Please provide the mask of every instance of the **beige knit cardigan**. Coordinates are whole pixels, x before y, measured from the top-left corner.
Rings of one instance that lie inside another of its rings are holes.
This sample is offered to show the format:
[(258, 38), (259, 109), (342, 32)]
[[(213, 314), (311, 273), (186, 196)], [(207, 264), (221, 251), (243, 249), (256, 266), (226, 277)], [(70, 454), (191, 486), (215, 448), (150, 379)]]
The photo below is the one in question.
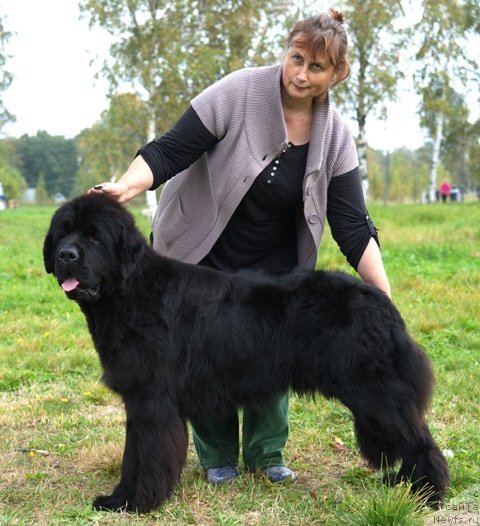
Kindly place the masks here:
[[(219, 141), (210, 151), (206, 152), (188, 168), (167, 182), (162, 192), (153, 222), (154, 248), (161, 254), (195, 264), (206, 256), (224, 229), (233, 213), (259, 173), (281, 152), (288, 142), (287, 132), (281, 104), (281, 65), (266, 67), (243, 69), (230, 74), (208, 88), (191, 101), (192, 106), (204, 125)], [(331, 177), (343, 174), (358, 166), (358, 159), (353, 138), (348, 127), (328, 100), (314, 104), (310, 143), (303, 185), (303, 209), (297, 219), (298, 266), (306, 268), (314, 268), (326, 220), (327, 190)]]

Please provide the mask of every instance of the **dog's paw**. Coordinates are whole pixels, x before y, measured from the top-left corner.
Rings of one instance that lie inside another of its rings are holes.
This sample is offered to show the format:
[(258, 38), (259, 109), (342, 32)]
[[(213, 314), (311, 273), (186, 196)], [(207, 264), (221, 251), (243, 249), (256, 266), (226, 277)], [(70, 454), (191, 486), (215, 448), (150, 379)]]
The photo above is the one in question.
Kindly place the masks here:
[(93, 508), (98, 511), (109, 511), (120, 512), (129, 511), (130, 507), (128, 501), (119, 497), (115, 495), (103, 495), (96, 497), (93, 503)]
[(146, 502), (139, 502), (133, 498), (123, 497), (120, 496), (114, 492), (112, 495), (104, 495), (96, 497), (93, 503), (93, 508), (98, 511), (129, 512), (141, 514), (151, 511), (155, 506), (154, 504)]

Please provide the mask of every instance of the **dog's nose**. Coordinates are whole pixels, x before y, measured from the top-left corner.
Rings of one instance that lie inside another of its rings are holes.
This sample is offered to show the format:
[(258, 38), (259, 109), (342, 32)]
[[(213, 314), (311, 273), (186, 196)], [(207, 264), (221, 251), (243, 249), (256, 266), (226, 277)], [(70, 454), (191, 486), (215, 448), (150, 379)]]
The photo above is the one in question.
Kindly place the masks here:
[(75, 261), (79, 258), (79, 254), (78, 250), (74, 247), (65, 247), (61, 249), (60, 250), (58, 254), (59, 259), (66, 263), (70, 263)]

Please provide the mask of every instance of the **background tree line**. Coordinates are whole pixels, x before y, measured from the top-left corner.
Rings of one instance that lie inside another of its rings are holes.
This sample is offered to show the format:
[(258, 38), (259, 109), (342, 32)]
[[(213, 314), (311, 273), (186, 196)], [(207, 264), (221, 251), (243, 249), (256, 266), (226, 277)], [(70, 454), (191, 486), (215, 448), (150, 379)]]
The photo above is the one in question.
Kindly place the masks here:
[[(318, 3), (304, 0), (301, 9), (288, 2), (265, 0), (84, 0), (79, 4), (82, 15), (91, 25), (104, 28), (112, 36), (110, 54), (97, 66), (110, 85), (110, 105), (95, 125), (71, 139), (50, 136), (41, 130), (33, 137), (7, 138), (0, 140), (0, 180), (13, 198), (26, 186), (38, 187), (49, 195), (60, 193), (68, 197), (101, 180), (116, 178), (124, 171), (141, 145), (169, 129), (197, 93), (217, 79), (240, 67), (270, 64), (278, 61), (284, 47), (284, 36), (294, 20), (318, 12)], [(471, 40), (480, 36), (480, 7), (477, 0), (424, 0), (410, 3), (393, 0), (345, 0), (338, 5), (345, 13), (350, 42), (351, 78), (334, 92), (334, 101), (344, 115), (351, 116), (357, 124), (357, 141), (365, 190), (371, 199), (396, 200), (419, 199), (421, 191), (434, 192), (440, 178), (446, 178), (465, 189), (480, 186), (480, 121), (472, 122), (467, 100), (470, 91), (479, 85), (479, 59)], [(402, 104), (399, 87), (409, 77), (420, 97), (419, 120), (429, 139), (420, 150), (373, 151), (366, 142), (365, 127), (369, 117), (386, 117), (386, 104), (391, 101)], [(0, 16), (0, 71), (4, 80), (0, 85), (0, 126), (14, 118), (1, 103), (1, 94), (11, 83), (11, 74), (5, 70), (4, 44), (11, 35)]]

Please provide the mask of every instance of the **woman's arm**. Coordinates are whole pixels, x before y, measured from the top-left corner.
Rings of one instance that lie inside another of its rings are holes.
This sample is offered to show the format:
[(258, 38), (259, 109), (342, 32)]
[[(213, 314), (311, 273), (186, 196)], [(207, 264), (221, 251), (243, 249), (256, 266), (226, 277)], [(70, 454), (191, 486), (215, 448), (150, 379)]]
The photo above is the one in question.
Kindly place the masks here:
[(327, 215), (333, 236), (348, 261), (365, 282), (373, 284), (385, 292), (386, 296), (391, 296), (390, 287), (383, 264), (380, 251), (377, 231), (369, 215), (365, 205), (358, 167), (345, 174), (336, 176), (331, 179), (328, 190)]
[(357, 272), (365, 282), (374, 285), (385, 293), (391, 299), (391, 288), (383, 263), (380, 250), (374, 238), (371, 237), (357, 267)]
[(137, 152), (137, 156), (123, 176), (116, 183), (105, 182), (90, 189), (89, 193), (106, 193), (123, 203), (128, 201), (147, 190), (156, 188), (188, 167), (216, 144), (219, 140), (210, 133), (191, 106), (190, 106), (171, 130), (158, 139), (150, 142), (144, 146)]

